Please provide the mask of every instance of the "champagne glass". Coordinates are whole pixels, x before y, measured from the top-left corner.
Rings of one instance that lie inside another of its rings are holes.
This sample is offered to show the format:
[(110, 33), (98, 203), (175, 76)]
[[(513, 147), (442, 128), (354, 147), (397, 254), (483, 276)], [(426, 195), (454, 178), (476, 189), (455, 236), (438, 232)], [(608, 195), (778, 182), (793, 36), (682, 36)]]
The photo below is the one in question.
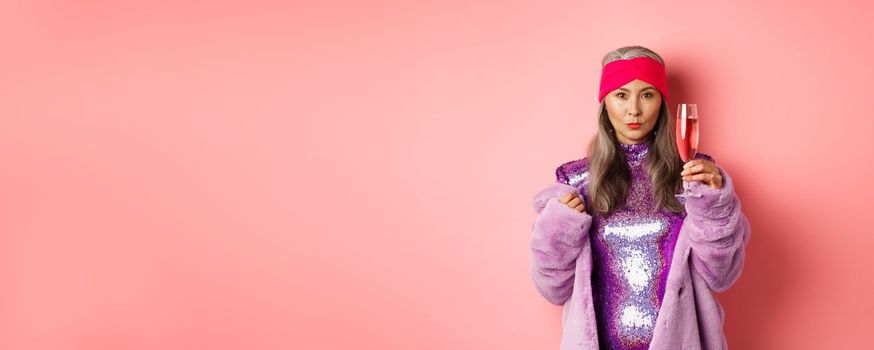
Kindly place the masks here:
[[(675, 126), (676, 144), (681, 159), (685, 163), (694, 158), (697, 152), (699, 139), (699, 117), (696, 104), (692, 103), (680, 103), (678, 107)], [(675, 195), (678, 197), (700, 197), (700, 194), (691, 191), (689, 182), (683, 181), (684, 192)]]

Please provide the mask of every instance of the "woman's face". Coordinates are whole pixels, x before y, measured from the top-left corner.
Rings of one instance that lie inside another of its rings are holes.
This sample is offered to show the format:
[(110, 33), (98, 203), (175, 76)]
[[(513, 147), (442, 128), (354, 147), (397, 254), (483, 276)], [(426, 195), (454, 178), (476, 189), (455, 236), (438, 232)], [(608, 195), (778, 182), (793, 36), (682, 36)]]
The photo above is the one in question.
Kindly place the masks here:
[(630, 82), (606, 95), (605, 100), (605, 106), (618, 141), (624, 144), (636, 144), (644, 141), (655, 126), (658, 119), (662, 98), (660, 92), (653, 86), (639, 79), (636, 79)]

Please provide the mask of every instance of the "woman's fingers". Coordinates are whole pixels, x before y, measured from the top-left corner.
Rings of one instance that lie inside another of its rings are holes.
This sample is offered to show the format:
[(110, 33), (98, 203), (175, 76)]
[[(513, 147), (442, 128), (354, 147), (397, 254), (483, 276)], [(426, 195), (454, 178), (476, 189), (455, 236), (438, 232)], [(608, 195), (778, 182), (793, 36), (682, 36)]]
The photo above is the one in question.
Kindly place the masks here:
[(722, 187), (722, 180), (721, 175), (715, 175), (711, 173), (699, 173), (701, 174), (692, 175), (683, 177), (683, 180), (688, 182), (695, 181), (700, 181), (709, 186), (713, 188), (718, 189)]
[(559, 201), (569, 207), (581, 212), (585, 210), (585, 208), (580, 197), (574, 192), (570, 192), (563, 196)]
[(574, 197), (572, 200), (567, 203), (568, 206), (572, 208), (576, 207), (577, 205), (581, 204), (581, 201), (579, 197)]
[(697, 174), (684, 176), (683, 179), (685, 181), (702, 181), (707, 183), (711, 183), (715, 181), (718, 175), (708, 172), (705, 173), (699, 173)]
[(686, 164), (683, 171), (681, 171), (681, 176), (685, 178), (690, 176), (694, 176), (702, 174), (719, 174), (718, 168), (712, 163), (708, 161), (702, 160), (694, 160), (687, 163)]
[(686, 175), (682, 177), (683, 180), (688, 182), (693, 181), (701, 181), (705, 180), (706, 173), (700, 173), (698, 174)]
[[(685, 166), (683, 172), (682, 170), (681, 175), (689, 175), (698, 173), (703, 171), (706, 169), (706, 165), (702, 162), (698, 160), (694, 160), (696, 161), (691, 161)], [(696, 162), (697, 163), (692, 163), (692, 162)]]
[(560, 202), (564, 204), (568, 204), (569, 201), (574, 197), (575, 193), (574, 192), (570, 192), (560, 199)]
[(585, 207), (582, 201), (579, 197), (576, 197), (570, 201), (567, 205), (569, 207), (581, 212), (585, 211)]
[(683, 181), (691, 182), (692, 181), (700, 181), (713, 188), (718, 189), (722, 187), (722, 176), (718, 167), (713, 162), (701, 159), (688, 162), (684, 165), (684, 169), (681, 173)]

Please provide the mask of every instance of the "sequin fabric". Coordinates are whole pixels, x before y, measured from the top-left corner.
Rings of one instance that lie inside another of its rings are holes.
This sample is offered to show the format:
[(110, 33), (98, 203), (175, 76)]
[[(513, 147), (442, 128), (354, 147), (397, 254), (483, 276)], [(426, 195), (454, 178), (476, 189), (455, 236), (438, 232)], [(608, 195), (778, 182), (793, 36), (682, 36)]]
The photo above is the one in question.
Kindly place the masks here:
[[(651, 141), (634, 145), (620, 144), (631, 172), (631, 183), (626, 201), (623, 206), (609, 214), (593, 216), (590, 234), (593, 261), (592, 288), (600, 349), (647, 349), (652, 338), (659, 309), (664, 296), (665, 286), (676, 241), (685, 213), (673, 213), (656, 207), (651, 185), (645, 170), (645, 162)], [(587, 159), (568, 163), (558, 169), (559, 180), (577, 187), (587, 200)]]

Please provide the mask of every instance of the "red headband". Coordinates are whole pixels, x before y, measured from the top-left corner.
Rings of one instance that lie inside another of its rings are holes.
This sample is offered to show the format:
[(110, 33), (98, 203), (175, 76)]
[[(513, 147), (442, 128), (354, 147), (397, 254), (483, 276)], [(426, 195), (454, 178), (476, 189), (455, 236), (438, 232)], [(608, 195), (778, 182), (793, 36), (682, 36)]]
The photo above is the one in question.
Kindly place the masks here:
[(612, 91), (617, 89), (634, 80), (639, 79), (652, 85), (661, 92), (664, 100), (667, 100), (667, 84), (665, 70), (664, 66), (656, 60), (649, 57), (638, 57), (633, 59), (612, 61), (603, 67), (600, 83), (599, 99), (599, 103), (603, 100), (606, 95)]

